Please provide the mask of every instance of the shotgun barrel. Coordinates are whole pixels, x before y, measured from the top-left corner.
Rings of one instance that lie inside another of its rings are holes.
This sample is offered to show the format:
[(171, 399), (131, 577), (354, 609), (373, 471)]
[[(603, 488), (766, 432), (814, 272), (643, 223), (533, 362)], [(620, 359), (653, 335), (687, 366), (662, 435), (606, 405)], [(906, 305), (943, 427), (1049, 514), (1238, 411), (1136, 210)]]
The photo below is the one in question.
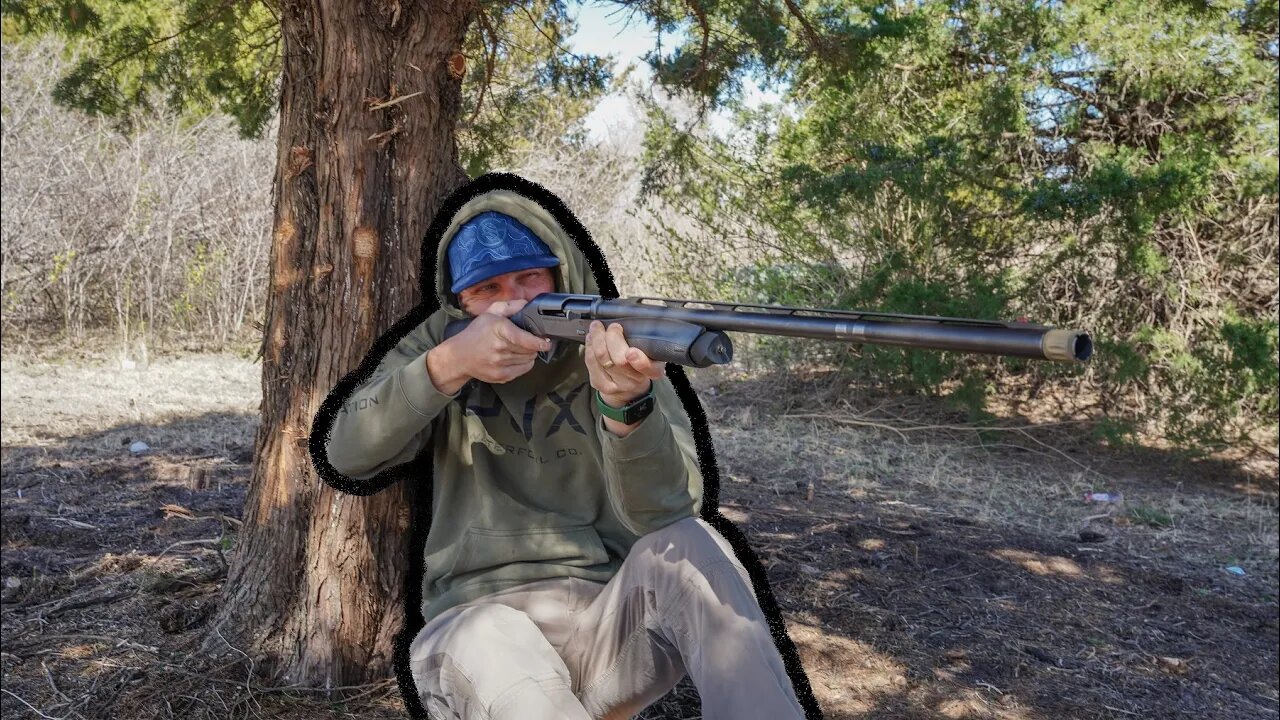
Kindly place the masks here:
[(622, 324), (629, 343), (655, 359), (698, 367), (730, 362), (733, 347), (726, 333), (735, 332), (974, 353), (980, 353), (1067, 362), (1085, 362), (1092, 354), (1092, 341), (1087, 333), (1028, 323), (888, 313), (643, 297), (612, 300), (590, 295), (549, 293), (536, 296), (511, 320), (531, 333), (554, 339), (582, 342), (591, 320)]

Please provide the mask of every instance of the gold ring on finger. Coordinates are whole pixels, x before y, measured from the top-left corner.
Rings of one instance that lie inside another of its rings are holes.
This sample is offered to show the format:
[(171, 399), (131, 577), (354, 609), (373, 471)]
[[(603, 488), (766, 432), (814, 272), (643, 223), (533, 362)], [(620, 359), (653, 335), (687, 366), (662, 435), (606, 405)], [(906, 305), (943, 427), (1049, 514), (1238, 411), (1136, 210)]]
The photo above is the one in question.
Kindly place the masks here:
[(602, 368), (606, 370), (612, 369), (616, 364), (611, 360), (607, 360), (602, 364)]

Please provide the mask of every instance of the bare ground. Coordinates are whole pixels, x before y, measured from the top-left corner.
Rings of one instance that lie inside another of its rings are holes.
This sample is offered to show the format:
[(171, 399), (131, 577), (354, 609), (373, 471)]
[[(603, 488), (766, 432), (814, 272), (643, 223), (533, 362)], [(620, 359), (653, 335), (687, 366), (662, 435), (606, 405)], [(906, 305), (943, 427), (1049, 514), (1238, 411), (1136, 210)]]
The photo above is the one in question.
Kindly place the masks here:
[[(762, 563), (826, 718), (1274, 718), (1280, 715), (1280, 685), (1277, 681), (1277, 489), (1274, 459), (1191, 461), (1161, 449), (1115, 451), (1094, 443), (1084, 422), (1043, 423), (1044, 407), (1011, 409), (997, 430), (977, 431), (932, 402), (868, 397), (822, 377), (801, 381), (708, 370), (693, 373), (717, 443), (722, 511), (747, 534)], [(4, 360), (0, 484), (4, 717), (100, 718), (123, 717), (405, 718), (392, 681), (320, 695), (300, 688), (264, 687), (243, 661), (211, 669), (190, 653), (222, 583), (247, 483), (259, 391), (258, 367), (242, 359), (208, 355), (159, 359), (146, 368)], [(686, 683), (644, 715), (648, 718), (699, 718), (696, 690)], [(1122, 505), (1085, 504), (1082, 495), (1092, 490), (1124, 493)], [(136, 456), (127, 447), (140, 439), (152, 450)]]

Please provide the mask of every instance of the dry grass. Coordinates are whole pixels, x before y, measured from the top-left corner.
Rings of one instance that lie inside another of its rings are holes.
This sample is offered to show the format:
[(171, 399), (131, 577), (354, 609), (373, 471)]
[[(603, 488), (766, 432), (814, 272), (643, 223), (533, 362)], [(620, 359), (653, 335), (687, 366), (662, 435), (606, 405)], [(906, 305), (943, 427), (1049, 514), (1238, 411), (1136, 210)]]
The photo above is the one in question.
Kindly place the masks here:
[[(220, 414), (253, 417), (257, 413), (260, 396), (260, 366), (241, 358), (222, 355), (202, 355), (177, 358), (165, 358), (147, 365), (124, 370), (119, 362), (104, 362), (105, 358), (92, 356), (86, 361), (29, 363), (6, 358), (0, 362), (3, 384), (0, 394), (0, 420), (5, 430), (4, 447), (14, 447), (66, 441), (109, 428), (134, 425), (147, 429), (147, 437), (136, 436), (157, 448), (201, 445), (194, 437), (174, 436), (167, 426), (170, 420)], [(203, 430), (184, 423), (182, 431), (203, 435)], [(94, 454), (104, 449), (91, 444), (82, 450)], [(243, 423), (234, 429), (235, 441), (241, 440)], [(207, 440), (223, 442), (229, 439), (216, 434)]]
[[(1280, 708), (1276, 678), (1277, 528), (1275, 470), (1251, 471), (1223, 461), (1191, 462), (1158, 449), (1118, 453), (1095, 443), (1079, 424), (1046, 425), (1030, 410), (1005, 417), (1009, 430), (979, 433), (945, 410), (916, 400), (871, 399), (830, 384), (704, 369), (693, 374), (717, 443), (722, 511), (745, 532), (759, 557), (825, 717), (1034, 719), (1056, 717), (1276, 717)], [(5, 717), (380, 718), (405, 717), (393, 682), (331, 692), (260, 685), (243, 659), (207, 668), (190, 652), (216, 599), (243, 499), (259, 394), (258, 365), (229, 356), (154, 357), (150, 366), (126, 371), (113, 358), (72, 362), (3, 360), (3, 467), (0, 471), (0, 509), (3, 513), (3, 709)], [(696, 690), (687, 682), (645, 713), (644, 719), (701, 717)], [(1126, 504), (1108, 509), (1082, 503), (1085, 490), (1123, 491)], [(154, 450), (135, 458), (126, 445), (141, 438)], [(1245, 578), (1224, 573), (1226, 564), (1245, 568)]]
[[(993, 425), (970, 425), (938, 404), (918, 399), (829, 399), (830, 387), (774, 377), (752, 377), (725, 370), (701, 370), (694, 381), (704, 397), (711, 396), (709, 417), (725, 483), (749, 483), (776, 494), (797, 489), (797, 482), (820, 503), (824, 497), (887, 498), (983, 523), (1051, 536), (1076, 537), (1082, 531), (1103, 532), (1132, 552), (1153, 546), (1182, 565), (1191, 562), (1206, 572), (1232, 564), (1274, 580), (1280, 555), (1276, 463), (1232, 463), (1214, 459), (1190, 461), (1164, 449), (1111, 450), (1092, 438), (1087, 420), (1048, 421), (1034, 408), (1026, 409), (1039, 423), (1020, 415), (1004, 416)], [(1115, 506), (1085, 503), (1087, 492), (1120, 493), (1124, 500)]]

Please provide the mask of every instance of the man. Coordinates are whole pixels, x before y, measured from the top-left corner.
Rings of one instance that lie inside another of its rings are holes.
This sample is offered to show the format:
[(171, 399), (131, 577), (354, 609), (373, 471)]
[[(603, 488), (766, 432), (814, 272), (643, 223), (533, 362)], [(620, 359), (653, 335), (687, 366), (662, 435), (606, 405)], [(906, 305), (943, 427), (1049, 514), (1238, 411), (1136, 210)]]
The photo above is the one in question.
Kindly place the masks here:
[[(703, 487), (688, 419), (661, 365), (628, 344), (621, 327), (593, 324), (584, 344), (553, 344), (520, 329), (507, 318), (543, 292), (599, 293), (584, 255), (549, 209), (513, 190), (496, 189), (475, 196), (455, 211), (437, 250), (436, 289), (441, 308), (399, 342), (336, 417), (327, 444), (328, 461), (338, 472), (360, 481), (411, 459), (430, 444), (434, 466), (431, 527), (424, 546), (423, 627), (411, 645), (410, 660), (417, 690), (432, 718), (554, 719), (628, 718), (669, 691), (687, 671), (694, 678), (710, 720), (802, 718), (801, 709), (744, 571), (727, 542), (699, 517)], [(446, 323), (470, 317), (467, 329), (444, 340)]]

